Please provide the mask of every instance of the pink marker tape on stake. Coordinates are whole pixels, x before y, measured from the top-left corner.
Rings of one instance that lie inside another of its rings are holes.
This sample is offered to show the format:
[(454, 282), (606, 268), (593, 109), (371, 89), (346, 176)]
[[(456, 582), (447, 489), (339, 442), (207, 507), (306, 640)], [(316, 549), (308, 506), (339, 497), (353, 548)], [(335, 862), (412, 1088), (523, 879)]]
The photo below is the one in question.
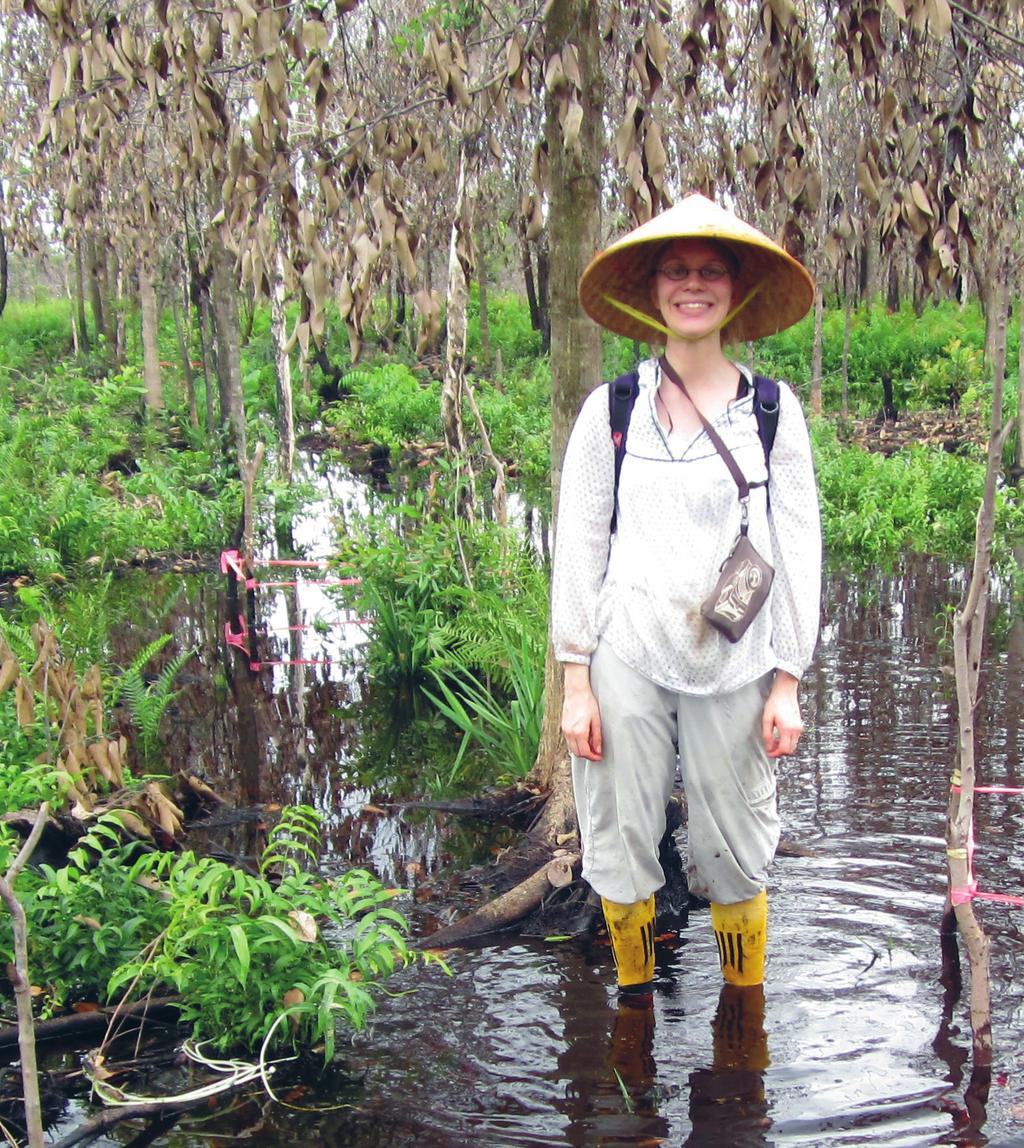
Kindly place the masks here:
[[(254, 595), (257, 588), (300, 588), (304, 586), (352, 586), (360, 584), (361, 579), (355, 576), (332, 579), (309, 579), (262, 581), (257, 579), (251, 569), (252, 563), (236, 549), (221, 551), (221, 571), (226, 575), (233, 574), (236, 580), (245, 586), (251, 612), (254, 608)], [(264, 661), (257, 658), (253, 641), (259, 633), (284, 632), (280, 630), (254, 629), (251, 635), (245, 617), (238, 615), (237, 630), (231, 621), (225, 623), (225, 640), (229, 647), (237, 648), (247, 656), (251, 668), (255, 673), (267, 667), (293, 665), (323, 665), (340, 664), (341, 659), (281, 659)], [(301, 570), (328, 570), (332, 564), (326, 560), (266, 559), (258, 561), (258, 565)], [(365, 618), (339, 619), (325, 624), (329, 626), (368, 625), (369, 620)], [(287, 632), (299, 632), (316, 628), (310, 625), (294, 625), (287, 627)]]

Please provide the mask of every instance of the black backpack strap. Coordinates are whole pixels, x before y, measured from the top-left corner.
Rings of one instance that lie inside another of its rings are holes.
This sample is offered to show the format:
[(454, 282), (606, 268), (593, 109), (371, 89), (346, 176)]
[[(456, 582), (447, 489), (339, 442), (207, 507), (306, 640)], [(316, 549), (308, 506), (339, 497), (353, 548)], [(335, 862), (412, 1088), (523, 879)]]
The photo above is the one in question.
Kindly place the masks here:
[(635, 370), (620, 376), (609, 384), (609, 423), (614, 452), (613, 508), (610, 524), (610, 533), (615, 533), (617, 521), (617, 500), (620, 474), (625, 451), (626, 436), (632, 412), (639, 390), (639, 372)]
[(778, 381), (755, 373), (753, 377), (754, 391), (754, 412), (765, 458), (766, 465), (770, 470), (770, 455), (774, 442), (778, 425), (780, 409), (780, 389)]

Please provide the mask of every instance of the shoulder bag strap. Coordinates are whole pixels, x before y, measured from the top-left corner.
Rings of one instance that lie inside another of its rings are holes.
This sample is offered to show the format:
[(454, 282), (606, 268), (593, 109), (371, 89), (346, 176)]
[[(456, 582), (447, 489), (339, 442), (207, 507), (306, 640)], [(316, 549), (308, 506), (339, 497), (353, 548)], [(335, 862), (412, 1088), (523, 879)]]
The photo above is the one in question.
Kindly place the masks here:
[(661, 369), (669, 380), (676, 385), (690, 402), (697, 414), (705, 431), (728, 468), (738, 488), (743, 513), (741, 531), (745, 535), (747, 528), (747, 501), (749, 497), (750, 487), (741, 469), (721, 437), (692, 400), (682, 379), (663, 355), (659, 361)]

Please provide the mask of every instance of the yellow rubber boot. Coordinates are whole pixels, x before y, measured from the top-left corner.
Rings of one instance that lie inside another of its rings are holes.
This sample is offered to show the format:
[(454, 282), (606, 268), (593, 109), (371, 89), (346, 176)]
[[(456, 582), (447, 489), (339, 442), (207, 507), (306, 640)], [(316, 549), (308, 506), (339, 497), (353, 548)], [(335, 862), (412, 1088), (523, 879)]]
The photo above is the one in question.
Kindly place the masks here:
[(717, 942), (723, 976), (727, 983), (737, 985), (758, 985), (763, 983), (767, 925), (767, 890), (762, 890), (758, 895), (745, 901), (726, 905), (711, 903), (711, 919)]
[(650, 991), (654, 973), (654, 936), (655, 900), (653, 895), (644, 901), (622, 904), (602, 898), (601, 902), (614, 956), (620, 990), (631, 992)]

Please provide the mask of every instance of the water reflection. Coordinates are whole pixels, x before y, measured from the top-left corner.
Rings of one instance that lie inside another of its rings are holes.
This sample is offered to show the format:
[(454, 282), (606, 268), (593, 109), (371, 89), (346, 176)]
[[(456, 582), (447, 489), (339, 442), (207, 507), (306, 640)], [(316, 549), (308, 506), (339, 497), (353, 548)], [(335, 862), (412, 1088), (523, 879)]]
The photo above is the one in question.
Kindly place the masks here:
[[(1024, 939), (1020, 910), (992, 903), (977, 906), (993, 944), (992, 989), (996, 1071), (986, 1105), (979, 1104), (985, 1081), (971, 1081), (968, 1003), (942, 987), (938, 928), (945, 892), (944, 816), (956, 733), (943, 610), (960, 595), (961, 580), (937, 563), (913, 563), (894, 574), (829, 579), (821, 650), (803, 689), (809, 729), (798, 757), (781, 765), (779, 793), (789, 851), (776, 861), (771, 881), (768, 979), (764, 994), (723, 991), (707, 913), (694, 911), (673, 945), (660, 942), (652, 1009), (627, 1014), (616, 1003), (611, 955), (600, 943), (514, 939), (451, 954), (452, 979), (418, 968), (403, 979), (413, 993), (387, 1001), (373, 1025), (345, 1051), (345, 1067), (364, 1082), (348, 1110), (311, 1116), (272, 1107), (260, 1110), (259, 1144), (343, 1144), (358, 1148), (656, 1145), (856, 1145), (1009, 1144), (1024, 1128)], [(454, 816), (404, 809), (394, 801), (404, 761), (419, 751), (360, 674), (356, 639), (339, 641), (335, 630), (297, 630), (324, 609), (302, 589), (280, 598), (260, 623), (285, 629), (272, 648), (279, 658), (313, 660), (326, 647), (335, 662), (254, 671), (224, 644), (228, 588), (215, 576), (144, 584), (132, 628), (115, 634), (115, 657), (124, 662), (161, 631), (197, 652), (171, 722), (170, 760), (199, 772), (237, 805), (307, 801), (325, 815), (330, 869), (362, 863), (411, 893), (403, 907), (422, 929), (439, 909), (433, 883), (451, 869), (485, 859), (505, 842)], [(979, 728), (983, 779), (991, 784), (1019, 784), (1024, 634), (1016, 623), (988, 658)], [(980, 794), (977, 805), (978, 875), (983, 888), (1019, 893), (1024, 860), (1024, 797)], [(212, 1116), (154, 1142), (190, 1148), (240, 1133), (232, 1118)], [(216, 830), (218, 845), (242, 857), (256, 853), (266, 829), (258, 815)], [(339, 513), (362, 513), (361, 495), (336, 488)], [(339, 1084), (328, 1078), (309, 1104), (337, 1102)]]

